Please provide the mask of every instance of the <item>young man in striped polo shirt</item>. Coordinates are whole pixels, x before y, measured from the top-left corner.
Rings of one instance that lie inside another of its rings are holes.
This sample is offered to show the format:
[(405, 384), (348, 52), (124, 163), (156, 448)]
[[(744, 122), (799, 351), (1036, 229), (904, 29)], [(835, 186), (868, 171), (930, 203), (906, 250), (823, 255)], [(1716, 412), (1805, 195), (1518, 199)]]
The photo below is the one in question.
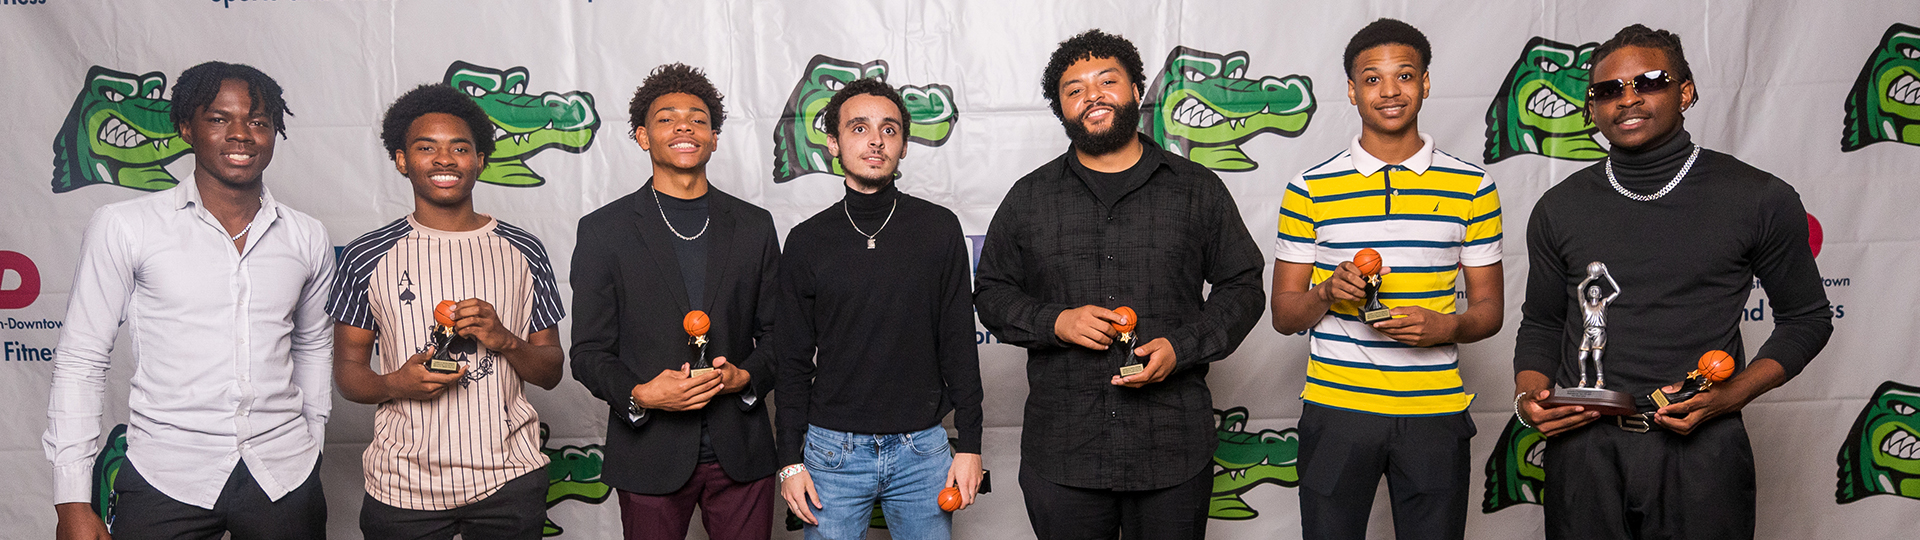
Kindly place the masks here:
[[(342, 395), (354, 402), (376, 404), (374, 441), (362, 456), (367, 486), (359, 523), (368, 539), (445, 538), (457, 532), (466, 539), (540, 539), (544, 517), (548, 460), (540, 450), (538, 414), (523, 395), (523, 381), (551, 390), (560, 381), (563, 356), (556, 325), (564, 314), (549, 261), (539, 240), (523, 230), (473, 210), (471, 192), (493, 146), (491, 119), (462, 92), (438, 84), (421, 86), (401, 96), (387, 111), (381, 136), (399, 171), (411, 181), (415, 212), (353, 240), (341, 256), (327, 310), (335, 319), (334, 373)], [(453, 374), (429, 371), (436, 306), (443, 300), (456, 301), (451, 317), (456, 336), (446, 348), (459, 366)], [(378, 367), (370, 366), (370, 353), (378, 346)]]
[[(1431, 137), (1417, 130), (1417, 115), (1429, 89), (1430, 46), (1422, 33), (1404, 22), (1383, 18), (1357, 32), (1344, 52), (1349, 97), (1362, 118), (1362, 131), (1349, 148), (1291, 180), (1280, 211), (1272, 303), (1274, 328), (1283, 334), (1312, 329), (1303, 410), (1299, 423), (1302, 526), (1308, 539), (1363, 539), (1379, 476), (1387, 474), (1398, 538), (1463, 538), (1469, 479), (1469, 440), (1475, 430), (1466, 410), (1472, 399), (1459, 377), (1456, 345), (1493, 336), (1502, 324), (1501, 218), (1496, 188), (1480, 169), (1435, 149)], [(1394, 318), (1367, 324), (1360, 321), (1364, 280), (1352, 259), (1366, 247), (1379, 251), (1384, 267), (1379, 296)], [(1465, 273), (1468, 307), (1456, 305), (1456, 282)]]

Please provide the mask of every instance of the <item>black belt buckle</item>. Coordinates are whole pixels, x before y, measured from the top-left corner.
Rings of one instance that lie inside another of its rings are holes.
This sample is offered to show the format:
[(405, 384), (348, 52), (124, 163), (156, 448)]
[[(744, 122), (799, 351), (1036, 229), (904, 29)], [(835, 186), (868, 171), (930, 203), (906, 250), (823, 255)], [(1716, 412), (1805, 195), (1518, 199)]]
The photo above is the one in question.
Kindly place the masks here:
[(1650, 431), (1653, 424), (1646, 413), (1631, 415), (1615, 416), (1615, 423), (1621, 429), (1628, 432), (1637, 433), (1646, 433)]

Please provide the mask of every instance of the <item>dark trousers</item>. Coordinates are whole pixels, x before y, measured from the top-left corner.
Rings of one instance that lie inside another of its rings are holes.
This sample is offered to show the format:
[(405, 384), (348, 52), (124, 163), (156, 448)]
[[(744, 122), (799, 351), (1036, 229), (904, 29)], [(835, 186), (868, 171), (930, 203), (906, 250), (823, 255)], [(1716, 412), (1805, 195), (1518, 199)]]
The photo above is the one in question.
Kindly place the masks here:
[(1607, 418), (1551, 439), (1545, 458), (1546, 484), (1544, 498), (1547, 539), (1752, 539), (1755, 533), (1756, 487), (1753, 453), (1739, 412), (1710, 420), (1685, 436), (1655, 427), (1647, 433), (1625, 432)]
[(1364, 539), (1380, 476), (1387, 476), (1395, 534), (1399, 540), (1464, 538), (1470, 479), (1470, 439), (1476, 431), (1467, 413), (1425, 417), (1391, 417), (1335, 409), (1306, 403), (1300, 420), (1299, 493), (1304, 538), (1350, 540)]
[(318, 463), (303, 483), (277, 501), (271, 500), (250, 473), (244, 461), (237, 463), (211, 510), (180, 502), (155, 489), (129, 461), (120, 469), (114, 489), (117, 502), (110, 528), (114, 538), (121, 540), (157, 539), (193, 539), (216, 540), (229, 532), (233, 540), (325, 539), (327, 516)]
[(1040, 477), (1032, 467), (1024, 465), (1020, 468), (1019, 480), (1032, 526), (1039, 540), (1083, 540), (1123, 538), (1127, 540), (1176, 540), (1204, 538), (1212, 481), (1210, 462), (1190, 479), (1171, 487), (1151, 490), (1129, 491), (1081, 488), (1057, 484)]
[(365, 538), (371, 540), (451, 539), (456, 533), (466, 540), (536, 540), (542, 537), (549, 480), (546, 470), (541, 468), (511, 480), (494, 493), (479, 501), (448, 510), (411, 510), (388, 505), (368, 495), (364, 496), (360, 518), (360, 526)]
[(625, 540), (685, 540), (689, 529), (692, 511), (697, 504), (701, 510), (702, 523), (711, 540), (768, 540), (771, 536), (775, 481), (772, 476), (745, 483), (733, 481), (715, 461), (696, 465), (691, 477), (681, 489), (667, 495), (647, 495), (618, 490), (618, 495)]

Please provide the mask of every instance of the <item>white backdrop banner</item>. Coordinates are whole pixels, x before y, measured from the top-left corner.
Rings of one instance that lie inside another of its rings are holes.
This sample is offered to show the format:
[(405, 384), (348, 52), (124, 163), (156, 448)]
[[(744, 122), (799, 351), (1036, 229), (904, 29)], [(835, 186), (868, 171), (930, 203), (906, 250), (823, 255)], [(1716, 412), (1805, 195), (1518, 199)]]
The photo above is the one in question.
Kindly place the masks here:
[[(637, 188), (649, 174), (648, 158), (627, 135), (627, 101), (653, 67), (679, 61), (705, 69), (725, 95), (730, 117), (709, 172), (715, 186), (769, 209), (782, 232), (838, 199), (843, 189), (814, 122), (831, 91), (855, 77), (881, 76), (904, 92), (915, 125), (900, 187), (955, 210), (975, 247), (1012, 182), (1066, 149), (1065, 135), (1040, 94), (1041, 71), (1056, 43), (1089, 27), (1123, 34), (1140, 48), (1149, 78), (1142, 132), (1220, 173), (1262, 249), (1270, 250), (1282, 191), (1290, 176), (1341, 151), (1359, 130), (1339, 59), (1350, 34), (1379, 16), (1402, 18), (1433, 40), (1432, 91), (1421, 125), (1446, 152), (1484, 165), (1501, 189), (1507, 220), (1505, 333), (1462, 348), (1462, 369), (1478, 426), (1471, 538), (1539, 538), (1542, 438), (1510, 424), (1511, 356), (1526, 265), (1524, 219), (1545, 189), (1604, 155), (1604, 142), (1580, 115), (1591, 50), (1623, 26), (1639, 22), (1681, 34), (1702, 95), (1687, 124), (1697, 141), (1772, 172), (1796, 187), (1810, 212), (1813, 248), (1837, 315), (1832, 342), (1803, 375), (1749, 406), (1763, 538), (1912, 538), (1920, 497), (1920, 373), (1905, 337), (1920, 335), (1919, 237), (1908, 213), (1920, 195), (1920, 14), (1908, 0), (1641, 1), (1493, 0), (1467, 2), (818, 0), (805, 2), (246, 0), (0, 0), (0, 92), (20, 104), (0, 138), (0, 408), (0, 477), (15, 479), (0, 497), (4, 537), (37, 538), (52, 534), (51, 475), (40, 445), (51, 367), (84, 226), (95, 207), (173, 186), (193, 173), (186, 145), (168, 119), (171, 83), (183, 69), (209, 59), (251, 64), (279, 80), (293, 113), (266, 179), (279, 199), (322, 220), (338, 246), (411, 210), (411, 189), (380, 149), (377, 121), (392, 98), (417, 84), (446, 81), (469, 94), (493, 116), (500, 145), (475, 196), (478, 209), (518, 224), (544, 240), (565, 290), (578, 217)], [(1209, 531), (1216, 538), (1298, 537), (1295, 461), (1307, 340), (1260, 325), (1210, 376), (1220, 423)], [(605, 406), (570, 379), (554, 391), (530, 393), (551, 435), (550, 533), (571, 538), (616, 538), (619, 516), (599, 478)], [(1015, 476), (1025, 394), (1024, 352), (978, 331), (986, 396), (985, 464), (999, 476), (995, 491), (955, 517), (956, 537), (1031, 538)], [(338, 399), (329, 430), (324, 473), (335, 537), (358, 538), (362, 451), (372, 436), (372, 408)], [(123, 340), (115, 355), (105, 427), (124, 423), (132, 357)], [(1771, 308), (1758, 288), (1740, 315), (1750, 351), (1771, 331)], [(1381, 497), (1370, 537), (1390, 538), (1392, 526)]]

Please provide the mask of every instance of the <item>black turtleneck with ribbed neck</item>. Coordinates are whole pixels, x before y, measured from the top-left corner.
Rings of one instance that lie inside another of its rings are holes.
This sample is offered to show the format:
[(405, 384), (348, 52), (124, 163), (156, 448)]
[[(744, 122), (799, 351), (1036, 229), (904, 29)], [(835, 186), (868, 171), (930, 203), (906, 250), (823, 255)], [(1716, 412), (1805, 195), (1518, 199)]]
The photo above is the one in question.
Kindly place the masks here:
[(979, 454), (983, 414), (970, 287), (969, 248), (956, 215), (945, 208), (899, 191), (891, 184), (872, 194), (846, 189), (845, 198), (792, 228), (781, 255), (774, 344), (777, 352), (777, 445), (782, 466), (801, 462), (807, 425), (862, 434), (908, 434), (937, 425), (952, 410), (957, 434), (951, 441), (955, 452)]
[[(1515, 370), (1546, 373), (1559, 386), (1572, 387), (1579, 377), (1575, 359), (1584, 319), (1574, 290), (1585, 277), (1588, 262), (1603, 262), (1619, 285), (1620, 295), (1607, 309), (1607, 341), (1603, 357), (1607, 388), (1640, 396), (1684, 378), (1705, 351), (1720, 349), (1733, 355), (1743, 369), (1748, 359), (1738, 329), (1756, 278), (1766, 294), (1763, 312), (1773, 319), (1775, 329), (1752, 358), (1772, 358), (1795, 377), (1825, 345), (1832, 331), (1831, 312), (1809, 244), (1807, 215), (1796, 191), (1784, 181), (1722, 153), (1703, 149), (1683, 179), (1666, 196), (1643, 202), (1625, 196), (1607, 180), (1604, 161), (1576, 172), (1541, 196), (1526, 226), (1529, 267), (1521, 327), (1516, 338)], [(1684, 131), (1640, 151), (1615, 148), (1608, 155), (1620, 187), (1639, 195), (1654, 195), (1681, 171), (1694, 148), (1690, 136)]]

